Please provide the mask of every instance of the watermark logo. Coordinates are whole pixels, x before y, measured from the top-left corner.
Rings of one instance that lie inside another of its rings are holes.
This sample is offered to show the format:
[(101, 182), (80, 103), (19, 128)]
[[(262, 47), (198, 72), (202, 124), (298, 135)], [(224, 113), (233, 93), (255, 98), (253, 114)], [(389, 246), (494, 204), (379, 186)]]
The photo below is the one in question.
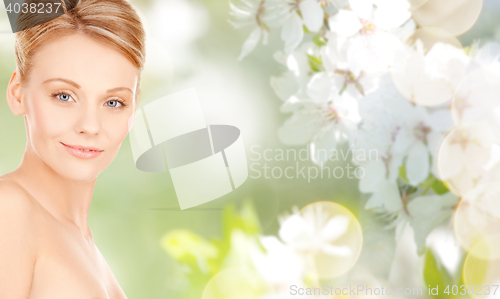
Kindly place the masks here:
[[(323, 295), (323, 296), (364, 297), (371, 297), (375, 296), (379, 298), (383, 296), (397, 296), (399, 297), (403, 295), (410, 296), (423, 296), (425, 293), (422, 288), (399, 288), (395, 289), (388, 287), (380, 286), (356, 285), (352, 285), (341, 287), (336, 287), (329, 285), (324, 285), (320, 287), (312, 288), (303, 288), (296, 285), (290, 285), (290, 295), (294, 296), (298, 295), (302, 297), (307, 296), (315, 297)], [(429, 295), (436, 295), (429, 289)]]
[(65, 14), (65, 12), (74, 8), (79, 2), (79, 0), (63, 0), (65, 1), (57, 0), (4, 0), (4, 6), (0, 12), (3, 18), (7, 14), (10, 25), (10, 29), (2, 27), (0, 31), (2, 33), (14, 33), (32, 28), (53, 20)]
[[(379, 159), (377, 149), (366, 150), (360, 149), (356, 150), (330, 149), (331, 150), (321, 149), (317, 150), (312, 146), (307, 144), (305, 148), (298, 149), (290, 148), (285, 150), (281, 149), (262, 148), (260, 145), (253, 145), (250, 149), (251, 153), (250, 164), (250, 178), (254, 179), (258, 179), (262, 178), (267, 179), (304, 179), (309, 183), (315, 179), (339, 179), (343, 178), (354, 179), (362, 179), (365, 175), (365, 168), (348, 162), (354, 160), (361, 162), (371, 161)], [(328, 166), (324, 165), (329, 161), (345, 161), (349, 163), (343, 166)], [(287, 166), (274, 165), (282, 161)], [(307, 162), (316, 162), (314, 164)]]
[(181, 210), (197, 206), (216, 199), (233, 191), (245, 182), (248, 176), (248, 170), (245, 150), (240, 130), (234, 126), (224, 125), (207, 125), (195, 89), (191, 88), (167, 96), (149, 103), (137, 111), (133, 127), (130, 132), (130, 139), (133, 156), (137, 168), (143, 171), (152, 172), (170, 172)]

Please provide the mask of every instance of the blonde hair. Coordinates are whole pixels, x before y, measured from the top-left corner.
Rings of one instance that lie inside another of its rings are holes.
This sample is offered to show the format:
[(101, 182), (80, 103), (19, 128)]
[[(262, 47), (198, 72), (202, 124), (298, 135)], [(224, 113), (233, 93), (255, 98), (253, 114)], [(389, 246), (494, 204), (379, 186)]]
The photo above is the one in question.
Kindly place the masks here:
[(82, 34), (113, 47), (120, 52), (140, 70), (144, 69), (145, 57), (145, 32), (139, 16), (132, 6), (125, 0), (79, 0), (75, 7), (65, 6), (71, 1), (62, 1), (65, 13), (61, 16), (37, 26), (29, 26), (33, 18), (28, 16), (23, 18), (23, 14), (19, 16), (18, 26), (28, 28), (16, 33), (15, 54), (21, 82), (25, 83), (33, 63), (32, 59), (39, 48), (53, 38), (74, 34)]

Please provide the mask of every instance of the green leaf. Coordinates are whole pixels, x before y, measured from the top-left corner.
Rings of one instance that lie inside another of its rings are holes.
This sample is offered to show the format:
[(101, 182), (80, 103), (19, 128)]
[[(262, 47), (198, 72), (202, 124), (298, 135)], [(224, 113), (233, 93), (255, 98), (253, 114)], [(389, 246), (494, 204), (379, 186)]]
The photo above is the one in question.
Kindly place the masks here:
[[(446, 269), (442, 266), (439, 260), (435, 256), (431, 250), (427, 250), (425, 258), (424, 277), (426, 284), (432, 288), (433, 290), (437, 285), (439, 289), (439, 295), (432, 295), (432, 297), (437, 298), (452, 298), (469, 299), (473, 298), (468, 294), (468, 289), (466, 289), (467, 293), (463, 295), (460, 293), (465, 293), (461, 287), (467, 285), (463, 279), (463, 272), (460, 270), (463, 269), (464, 259), (461, 263), (458, 268), (458, 272), (454, 275), (450, 275)], [(452, 289), (454, 285), (458, 287), (458, 293), (455, 289), (456, 295), (453, 295), (453, 289)], [(447, 294), (444, 292), (449, 285)]]
[(315, 35), (312, 39), (312, 40), (317, 46), (321, 47), (326, 45), (327, 44), (327, 40), (326, 42), (325, 38), (318, 36), (320, 35)]
[(312, 33), (312, 32), (308, 30), (308, 28), (304, 25), (303, 24), (303, 29), (305, 33)]
[(406, 185), (403, 187), (403, 191), (404, 190), (406, 195), (410, 195), (416, 193), (418, 189), (415, 187), (410, 185)]
[(441, 195), (446, 193), (450, 191), (449, 190), (445, 184), (441, 181), (436, 179), (433, 183), (432, 185), (432, 189), (438, 194)]
[(220, 262), (217, 261), (219, 257), (219, 252), (218, 248), (208, 241), (196, 234), (188, 230), (182, 229), (176, 229), (178, 230), (173, 230), (164, 235), (161, 240), (161, 246), (168, 254), (180, 263), (188, 267), (189, 271), (186, 273), (186, 277), (191, 281), (193, 285), (206, 282), (214, 275), (220, 266)]
[(220, 262), (221, 264), (231, 248), (231, 238), (235, 230), (240, 230), (250, 236), (257, 236), (261, 231), (259, 219), (250, 199), (246, 199), (243, 203), (240, 211), (238, 212), (235, 207), (231, 204), (227, 206), (223, 214), (223, 236), (222, 240), (213, 240), (212, 243), (220, 250)]
[(229, 238), (233, 230), (240, 229), (246, 233), (253, 235), (259, 234), (261, 231), (259, 219), (256, 212), (250, 199), (246, 199), (243, 203), (239, 212), (238, 213), (233, 205), (228, 205), (225, 209), (223, 218), (224, 236)]
[(424, 195), (428, 190), (432, 188), (435, 192), (436, 194), (441, 195), (447, 193), (449, 190), (445, 184), (441, 181), (431, 174), (430, 174), (428, 178), (423, 182), (419, 185), (422, 187), (426, 188)]
[(322, 60), (321, 57), (316, 57), (312, 55), (308, 54), (307, 53), (308, 59), (308, 61), (311, 68), (314, 72), (319, 72), (324, 71), (324, 68), (322, 64)]
[[(250, 199), (246, 199), (238, 211), (233, 205), (228, 205), (223, 214), (223, 228), (222, 239), (207, 240), (192, 232), (184, 229), (172, 230), (165, 234), (161, 240), (161, 246), (170, 256), (181, 264), (186, 276), (189, 280), (191, 285), (185, 298), (201, 298), (204, 289), (207, 284), (224, 266), (227, 259), (233, 259), (233, 265), (235, 262), (245, 262), (249, 259), (242, 250), (238, 246), (245, 248), (244, 242), (257, 240), (257, 236), (261, 231), (259, 219)], [(236, 248), (231, 250), (232, 245)]]
[(434, 294), (436, 295), (431, 295), (432, 297), (437, 298), (456, 298), (456, 296), (445, 294), (444, 292), (447, 286), (453, 285), (453, 281), (450, 275), (447, 271), (436, 258), (432, 250), (428, 249), (425, 254), (424, 277), (425, 282), (428, 287), (429, 285), (431, 290), (437, 288), (437, 295), (435, 291)]
[(421, 183), (420, 184), (421, 187), (431, 187), (433, 183), (436, 179), (435, 178), (431, 173), (426, 180)]
[(405, 182), (409, 182), (408, 181), (406, 174), (406, 169), (404, 163), (399, 169), (399, 175)]

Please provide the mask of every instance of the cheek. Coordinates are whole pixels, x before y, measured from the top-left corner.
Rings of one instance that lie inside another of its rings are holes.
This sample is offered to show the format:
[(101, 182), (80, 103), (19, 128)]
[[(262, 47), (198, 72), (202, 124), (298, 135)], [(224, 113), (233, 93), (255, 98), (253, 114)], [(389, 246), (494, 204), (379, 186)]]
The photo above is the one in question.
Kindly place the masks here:
[(121, 144), (127, 136), (129, 127), (129, 120), (132, 114), (133, 113), (122, 113), (117, 113), (114, 115), (107, 116), (102, 125), (103, 132), (110, 145), (118, 150)]
[(26, 115), (28, 122), (31, 137), (35, 140), (39, 137), (53, 137), (62, 135), (71, 127), (71, 123), (75, 118), (69, 111), (48, 103), (46, 98), (30, 97)]

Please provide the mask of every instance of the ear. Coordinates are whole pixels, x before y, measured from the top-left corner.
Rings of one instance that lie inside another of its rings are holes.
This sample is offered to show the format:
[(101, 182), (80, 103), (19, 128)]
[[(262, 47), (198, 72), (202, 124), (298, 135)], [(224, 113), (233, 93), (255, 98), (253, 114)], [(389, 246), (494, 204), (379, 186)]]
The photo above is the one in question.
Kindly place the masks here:
[(16, 116), (25, 114), (24, 106), (22, 100), (22, 88), (20, 80), (19, 70), (16, 68), (12, 75), (7, 88), (7, 101), (10, 108), (14, 115)]

